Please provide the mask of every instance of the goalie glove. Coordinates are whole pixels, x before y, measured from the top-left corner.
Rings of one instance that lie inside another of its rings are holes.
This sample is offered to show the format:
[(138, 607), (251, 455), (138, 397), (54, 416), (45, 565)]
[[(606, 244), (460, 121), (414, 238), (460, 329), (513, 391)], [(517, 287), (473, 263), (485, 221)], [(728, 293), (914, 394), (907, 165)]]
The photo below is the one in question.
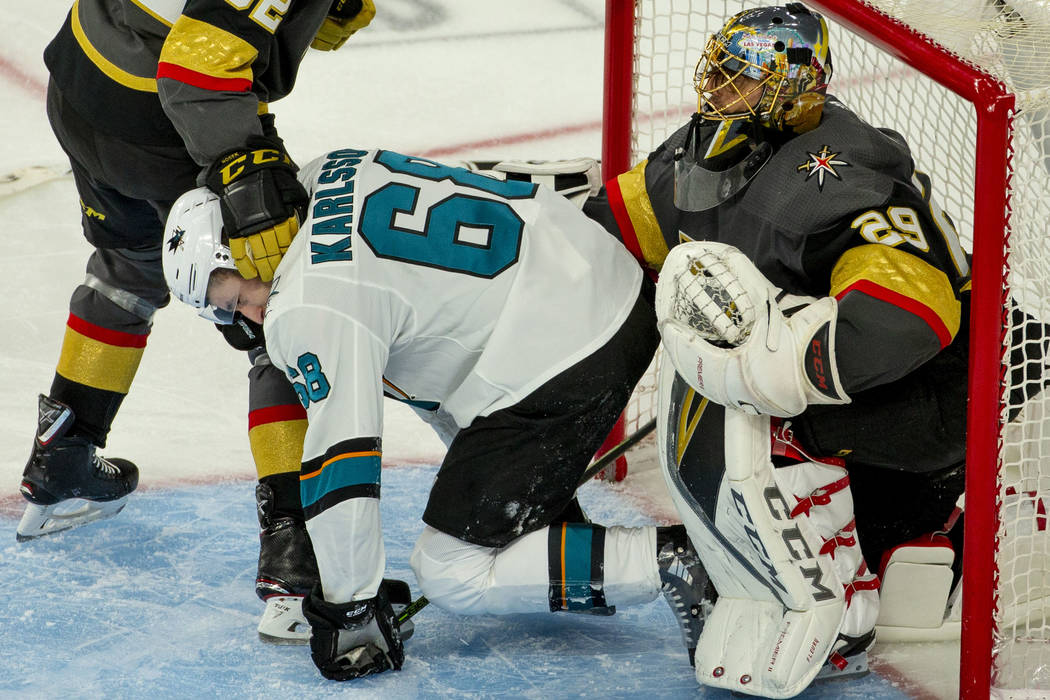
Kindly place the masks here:
[(229, 239), (231, 253), (238, 270), (247, 280), (258, 276), (264, 282), (271, 281), (275, 270), (299, 228), (300, 212), (304, 210), (310, 198), (296, 176), (297, 167), (285, 151), (281, 139), (261, 136), (251, 138), (245, 148), (228, 151), (215, 160), (205, 175), (205, 185), (219, 197), (224, 229)]
[(582, 209), (585, 201), (598, 193), (603, 185), (599, 162), (592, 158), (583, 157), (572, 159), (545, 161), (463, 161), (459, 165), (473, 171), (502, 180), (509, 180), (527, 182), (544, 185), (565, 197)]
[(373, 0), (334, 0), (328, 13), (311, 44), (312, 48), (325, 51), (333, 51), (341, 47), (352, 34), (368, 25), (374, 17), (376, 12)]
[(394, 607), (394, 602), (408, 599), (410, 595), (408, 585), (402, 581), (384, 578), (375, 597), (341, 604), (324, 601), (320, 585), (316, 585), (303, 600), (302, 610), (312, 629), (310, 641), (311, 657), (323, 676), (331, 680), (343, 681), (391, 670), (400, 670), (404, 662), (404, 651), (400, 625)]
[(656, 313), (664, 347), (677, 372), (694, 390), (716, 403), (749, 413), (787, 417), (799, 414), (811, 404), (842, 404), (851, 401), (840, 385), (834, 353), (837, 301), (829, 296), (821, 299), (788, 295), (770, 283), (746, 256), (731, 245), (714, 242), (690, 242), (674, 247), (663, 264), (657, 286)]

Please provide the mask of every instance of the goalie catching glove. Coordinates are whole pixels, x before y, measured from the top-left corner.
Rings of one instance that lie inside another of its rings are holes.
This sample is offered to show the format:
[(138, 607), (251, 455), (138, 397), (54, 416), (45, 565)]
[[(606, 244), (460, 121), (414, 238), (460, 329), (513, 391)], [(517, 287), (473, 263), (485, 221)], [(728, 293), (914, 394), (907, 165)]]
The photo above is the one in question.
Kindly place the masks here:
[(224, 229), (229, 239), (231, 253), (238, 270), (247, 280), (258, 276), (264, 282), (271, 281), (275, 270), (299, 229), (300, 215), (310, 199), (296, 175), (297, 167), (285, 151), (279, 138), (259, 136), (251, 138), (245, 148), (229, 151), (218, 157), (205, 174), (205, 185), (219, 197)]
[(368, 25), (374, 17), (376, 12), (373, 0), (334, 0), (326, 17), (312, 42), (311, 47), (318, 50), (331, 51), (340, 48), (352, 34)]
[(338, 604), (325, 601), (319, 584), (303, 599), (302, 610), (312, 629), (310, 641), (312, 659), (324, 677), (332, 680), (343, 681), (391, 670), (400, 670), (404, 662), (403, 640), (411, 636), (411, 622), (407, 622), (404, 631), (397, 613), (412, 601), (408, 583), (394, 579), (383, 579), (376, 596), (369, 599)]
[(850, 401), (841, 386), (835, 361), (834, 347), (837, 301), (830, 297), (819, 299), (789, 295), (771, 284), (746, 256), (731, 245), (714, 242), (690, 242), (674, 247), (663, 264), (657, 288), (656, 313), (664, 348), (677, 371), (696, 391), (716, 403), (749, 413), (788, 417), (801, 413), (810, 404), (842, 404)]

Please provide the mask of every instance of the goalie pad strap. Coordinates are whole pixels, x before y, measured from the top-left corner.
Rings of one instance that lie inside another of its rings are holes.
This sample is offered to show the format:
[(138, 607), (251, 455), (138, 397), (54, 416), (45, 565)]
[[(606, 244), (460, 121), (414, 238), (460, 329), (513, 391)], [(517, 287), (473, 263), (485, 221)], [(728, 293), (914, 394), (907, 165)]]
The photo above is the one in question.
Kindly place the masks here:
[(831, 501), (832, 495), (850, 486), (848, 474), (839, 479), (815, 490), (808, 496), (800, 500), (790, 511), (790, 517), (795, 518), (801, 515), (809, 515), (810, 510), (816, 505), (828, 505)]

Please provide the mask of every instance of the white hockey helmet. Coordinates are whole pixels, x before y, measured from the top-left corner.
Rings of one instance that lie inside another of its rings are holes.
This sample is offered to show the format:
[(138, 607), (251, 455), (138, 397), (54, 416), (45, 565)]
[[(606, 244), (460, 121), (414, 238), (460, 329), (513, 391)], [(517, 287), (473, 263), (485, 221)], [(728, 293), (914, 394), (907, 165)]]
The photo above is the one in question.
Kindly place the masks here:
[(182, 194), (172, 206), (166, 223), (162, 255), (165, 279), (172, 294), (181, 301), (201, 310), (199, 315), (215, 323), (228, 324), (234, 322), (232, 312), (209, 305), (206, 298), (208, 283), (212, 272), (217, 269), (237, 269), (228, 246), (222, 240), (222, 216), (218, 197), (206, 187), (200, 187)]

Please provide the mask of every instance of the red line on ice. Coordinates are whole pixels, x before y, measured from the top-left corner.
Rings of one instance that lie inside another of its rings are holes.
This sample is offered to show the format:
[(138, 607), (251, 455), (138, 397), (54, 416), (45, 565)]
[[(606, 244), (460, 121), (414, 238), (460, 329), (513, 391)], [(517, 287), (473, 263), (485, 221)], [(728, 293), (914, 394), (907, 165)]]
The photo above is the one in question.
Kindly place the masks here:
[(436, 158), (470, 151), (476, 149), (496, 146), (511, 145), (536, 141), (601, 129), (601, 120), (583, 123), (495, 137), (475, 141), (449, 145), (430, 149), (417, 149), (418, 155), (429, 158)]
[(28, 73), (13, 61), (0, 54), (0, 76), (6, 82), (32, 96), (43, 100), (46, 93), (46, 82)]

